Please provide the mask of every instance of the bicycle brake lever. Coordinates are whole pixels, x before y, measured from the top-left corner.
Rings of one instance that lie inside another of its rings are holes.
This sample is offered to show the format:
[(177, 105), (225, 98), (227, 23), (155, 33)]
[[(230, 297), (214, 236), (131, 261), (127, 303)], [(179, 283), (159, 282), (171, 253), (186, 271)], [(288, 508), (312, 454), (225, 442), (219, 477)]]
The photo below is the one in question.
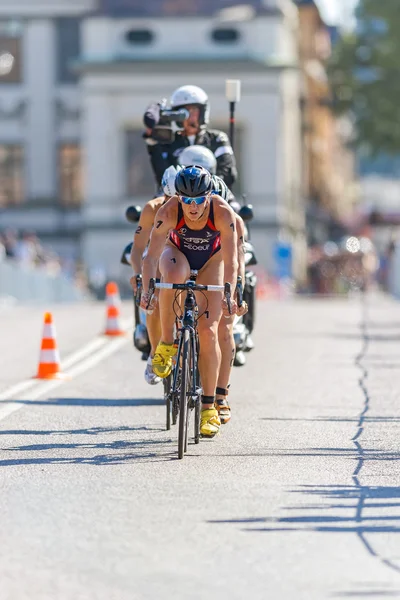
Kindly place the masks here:
[(142, 289), (142, 274), (141, 276), (140, 274), (136, 276), (137, 291), (136, 292), (135, 298), (136, 306), (140, 306), (141, 295)]
[(226, 299), (227, 303), (228, 311), (230, 315), (232, 314), (231, 301), (231, 287), (230, 283), (225, 283), (224, 290), (224, 295)]
[(238, 306), (241, 307), (243, 303), (243, 288), (242, 277), (240, 276), (238, 276), (237, 280), (237, 284), (236, 288), (237, 292)]

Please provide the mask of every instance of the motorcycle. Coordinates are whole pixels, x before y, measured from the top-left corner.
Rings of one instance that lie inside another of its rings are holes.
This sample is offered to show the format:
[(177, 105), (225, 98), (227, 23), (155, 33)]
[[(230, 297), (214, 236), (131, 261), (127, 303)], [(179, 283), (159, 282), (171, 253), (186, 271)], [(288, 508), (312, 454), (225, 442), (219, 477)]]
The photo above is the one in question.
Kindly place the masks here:
[[(247, 303), (248, 311), (245, 315), (235, 318), (233, 330), (234, 334), (235, 350), (234, 366), (243, 366), (246, 362), (245, 354), (255, 348), (251, 336), (254, 327), (255, 315), (255, 290), (257, 282), (257, 277), (250, 267), (257, 264), (254, 247), (249, 239), (244, 243), (245, 259), (245, 282), (238, 282), (238, 291)], [(146, 324), (146, 313), (140, 307), (140, 295), (142, 287), (142, 276), (137, 274), (137, 293), (133, 296), (135, 326), (133, 336), (133, 343), (136, 349), (142, 353), (142, 360), (147, 360), (150, 353), (150, 344)], [(247, 228), (254, 215), (251, 205), (245, 204), (236, 210), (245, 223)], [(129, 206), (126, 211), (125, 215), (128, 221), (135, 224), (140, 220), (141, 208), (137, 206)], [(133, 241), (124, 248), (120, 263), (131, 266), (130, 257)]]
[(243, 286), (242, 290), (238, 290), (239, 294), (248, 305), (248, 312), (241, 317), (236, 317), (234, 323), (233, 332), (234, 334), (235, 348), (234, 366), (244, 366), (246, 359), (245, 353), (250, 352), (254, 347), (251, 335), (254, 328), (255, 316), (255, 293), (257, 281), (256, 275), (250, 268), (258, 263), (254, 247), (250, 240), (250, 236), (248, 224), (253, 218), (254, 214), (251, 205), (243, 204), (237, 212), (244, 222), (247, 230), (247, 239), (244, 244), (245, 261), (245, 279), (244, 284), (240, 281), (238, 285)]

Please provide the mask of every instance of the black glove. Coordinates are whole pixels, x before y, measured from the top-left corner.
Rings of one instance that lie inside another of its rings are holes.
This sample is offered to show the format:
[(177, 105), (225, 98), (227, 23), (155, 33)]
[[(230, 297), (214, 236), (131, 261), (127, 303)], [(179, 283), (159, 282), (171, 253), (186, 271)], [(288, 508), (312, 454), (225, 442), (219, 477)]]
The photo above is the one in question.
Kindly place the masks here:
[(149, 106), (146, 111), (144, 115), (143, 120), (145, 127), (149, 129), (153, 129), (159, 121), (160, 117), (160, 103), (154, 103)]

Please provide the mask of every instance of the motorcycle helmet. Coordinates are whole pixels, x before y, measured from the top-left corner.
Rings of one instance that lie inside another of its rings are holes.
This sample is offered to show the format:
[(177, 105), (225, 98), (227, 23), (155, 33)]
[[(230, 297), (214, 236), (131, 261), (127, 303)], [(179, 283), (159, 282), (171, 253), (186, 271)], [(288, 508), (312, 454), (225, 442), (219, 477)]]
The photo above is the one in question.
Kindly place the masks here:
[(209, 122), (209, 117), (210, 109), (208, 97), (204, 90), (203, 90), (197, 86), (191, 85), (185, 85), (175, 90), (171, 97), (170, 102), (171, 108), (175, 110), (176, 109), (182, 108), (188, 105), (197, 105), (200, 109), (200, 119), (199, 119), (201, 128), (205, 128)]
[(205, 168), (213, 175), (216, 173), (217, 162), (215, 156), (212, 151), (207, 148), (203, 146), (197, 145), (192, 145), (194, 146), (189, 146), (184, 149), (179, 156), (180, 163), (184, 166), (199, 165)]

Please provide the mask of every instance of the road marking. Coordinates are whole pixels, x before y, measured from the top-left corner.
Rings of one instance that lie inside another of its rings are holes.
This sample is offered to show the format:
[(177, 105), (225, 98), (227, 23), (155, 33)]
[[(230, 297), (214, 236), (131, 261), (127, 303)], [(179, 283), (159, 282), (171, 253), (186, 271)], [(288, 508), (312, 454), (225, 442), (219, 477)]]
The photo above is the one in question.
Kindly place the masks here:
[[(105, 336), (91, 341), (82, 348), (69, 356), (62, 363), (62, 372), (70, 378), (75, 377), (85, 372), (115, 352), (129, 341), (129, 337), (125, 336), (116, 338), (110, 338)], [(32, 379), (15, 384), (0, 394), (0, 401), (5, 402), (0, 408), (0, 421), (28, 404), (30, 400), (35, 400), (39, 398), (44, 394), (51, 391), (70, 380), (52, 380), (48, 381)], [(132, 324), (132, 319), (127, 319), (122, 322), (123, 329), (128, 329)], [(7, 403), (7, 400), (11, 400), (18, 395), (18, 399), (21, 403), (15, 402)]]
[(28, 388), (35, 386), (38, 382), (34, 380), (27, 380), (14, 385), (9, 388), (4, 392), (0, 394), (0, 402), (11, 398), (17, 394), (24, 391)]
[(82, 348), (66, 358), (66, 359), (62, 361), (62, 371), (67, 369), (94, 352), (99, 348), (103, 347), (109, 340), (105, 337), (101, 337), (93, 340), (87, 344)]

